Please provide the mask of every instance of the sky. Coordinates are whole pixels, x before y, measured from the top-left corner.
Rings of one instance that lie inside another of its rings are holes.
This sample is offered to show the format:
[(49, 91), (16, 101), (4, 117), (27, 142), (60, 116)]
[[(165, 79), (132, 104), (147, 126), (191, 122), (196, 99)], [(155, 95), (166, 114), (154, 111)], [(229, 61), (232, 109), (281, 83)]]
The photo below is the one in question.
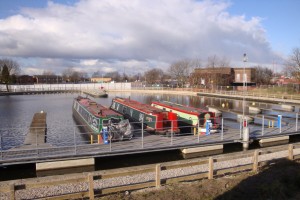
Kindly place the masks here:
[[(166, 71), (171, 64), (182, 59), (198, 59), (204, 66), (209, 57), (226, 58), (232, 67), (250, 67), (258, 65), (272, 68), (276, 72), (280, 72), (286, 59), (291, 55), (293, 49), (300, 47), (300, 27), (296, 24), (300, 16), (298, 10), (300, 6), (300, 1), (296, 0), (166, 0), (54, 0), (0, 0), (0, 58), (8, 58), (16, 60), (21, 66), (22, 74), (34, 75), (49, 71), (59, 74), (70, 67), (91, 74), (99, 70), (103, 74), (115, 71), (132, 75), (156, 68)], [(243, 53), (247, 53), (248, 63), (243, 63)]]

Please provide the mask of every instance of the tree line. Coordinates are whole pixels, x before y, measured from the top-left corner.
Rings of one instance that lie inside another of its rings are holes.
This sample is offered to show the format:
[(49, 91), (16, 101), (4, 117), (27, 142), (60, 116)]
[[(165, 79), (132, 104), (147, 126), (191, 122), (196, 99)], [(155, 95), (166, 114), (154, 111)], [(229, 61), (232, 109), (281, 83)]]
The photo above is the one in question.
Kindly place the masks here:
[[(201, 85), (200, 79), (193, 71), (198, 68), (209, 69), (230, 67), (230, 61), (225, 57), (219, 57), (216, 55), (212, 56), (208, 57), (206, 61), (203, 61), (199, 59), (183, 59), (173, 62), (166, 70), (162, 70), (159, 66), (146, 71), (143, 73), (133, 74), (120, 73), (116, 71), (107, 73), (104, 73), (100, 70), (93, 73), (91, 76), (96, 77), (110, 78), (116, 82), (134, 82), (138, 81), (150, 85), (156, 84), (171, 85), (177, 87), (183, 87), (189, 83), (192, 86), (197, 86)], [(17, 76), (20, 72), (20, 67), (17, 62), (11, 59), (3, 58), (5, 59), (0, 59), (0, 80), (2, 84), (7, 84), (16, 83)], [(295, 47), (285, 64), (283, 72), (286, 76), (291, 76), (300, 80), (300, 49)], [(87, 72), (78, 70), (71, 67), (66, 69), (62, 73), (62, 77), (65, 82), (83, 82), (88, 81), (90, 77)], [(267, 67), (258, 65), (251, 68), (255, 68), (255, 81), (258, 85), (265, 84), (271, 84), (271, 79), (275, 76), (274, 71)], [(54, 75), (56, 74), (49, 70), (45, 70), (42, 75)], [(218, 85), (222, 84), (222, 80), (214, 81), (214, 84)]]

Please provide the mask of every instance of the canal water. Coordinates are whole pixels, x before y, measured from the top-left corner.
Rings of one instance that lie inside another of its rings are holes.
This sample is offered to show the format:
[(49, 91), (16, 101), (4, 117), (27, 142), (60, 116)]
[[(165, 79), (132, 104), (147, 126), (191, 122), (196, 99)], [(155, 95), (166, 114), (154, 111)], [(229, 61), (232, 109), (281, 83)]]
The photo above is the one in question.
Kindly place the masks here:
[[(73, 99), (80, 94), (75, 93), (64, 93), (60, 94), (27, 95), (9, 96), (0, 96), (0, 136), (2, 137), (1, 144), (1, 149), (7, 149), (16, 146), (22, 145), (29, 128), (34, 113), (42, 111), (47, 112), (47, 142), (57, 146), (64, 145), (67, 143), (74, 144), (74, 132), (80, 132), (80, 129), (75, 125), (77, 125), (72, 116), (72, 107)], [(130, 92), (110, 92), (107, 98), (90, 98), (103, 105), (109, 107), (111, 104), (113, 98), (120, 97), (130, 98), (140, 102), (149, 104), (153, 101), (159, 100), (163, 100), (185, 105), (200, 108), (204, 108), (207, 106), (213, 106), (219, 108), (228, 109), (238, 111), (242, 111), (242, 101), (234, 100), (230, 100), (222, 98), (215, 98), (196, 96), (161, 94), (145, 94)], [(261, 107), (270, 108), (279, 107), (276, 105), (253, 102), (246, 102), (246, 108), (245, 113), (248, 114), (248, 105), (256, 105)], [(83, 135), (76, 135), (76, 143), (87, 141), (87, 137)]]
[[(47, 142), (56, 145), (63, 145), (68, 142), (73, 143), (74, 141), (74, 127), (76, 132), (80, 132), (72, 116), (72, 107), (73, 99), (80, 94), (74, 93), (72, 94), (68, 93), (62, 94), (27, 95), (11, 96), (0, 96), (0, 133), (3, 139), (1, 146), (5, 149), (15, 146), (23, 145), (22, 144), (27, 133), (34, 113), (42, 111), (47, 112)], [(208, 105), (215, 105), (220, 106), (226, 104), (227, 107), (232, 108), (234, 105), (233, 101), (227, 100), (221, 100), (213, 98), (190, 96), (162, 94), (158, 95), (123, 92), (110, 92), (108, 98), (90, 98), (103, 105), (109, 107), (114, 97), (129, 97), (134, 100), (141, 102), (150, 104), (152, 101), (159, 100), (164, 100), (195, 107), (204, 107)], [(76, 137), (77, 143), (81, 140), (85, 140), (88, 138), (78, 136), (80, 137)]]

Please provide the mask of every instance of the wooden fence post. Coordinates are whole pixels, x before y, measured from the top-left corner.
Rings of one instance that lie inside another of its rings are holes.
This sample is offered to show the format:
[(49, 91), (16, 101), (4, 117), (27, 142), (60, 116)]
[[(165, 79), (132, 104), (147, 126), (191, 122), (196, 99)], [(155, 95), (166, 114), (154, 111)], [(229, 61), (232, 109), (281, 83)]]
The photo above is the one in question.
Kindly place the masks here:
[(289, 144), (288, 147), (288, 158), (289, 160), (293, 160), (294, 158), (293, 151), (294, 147), (293, 144)]
[(93, 174), (89, 173), (88, 175), (88, 179), (89, 191), (89, 198), (90, 200), (94, 200), (94, 185)]
[(156, 175), (155, 182), (156, 180), (155, 185), (156, 187), (160, 187), (161, 185), (161, 164), (157, 164), (156, 167)]
[(257, 172), (258, 170), (258, 157), (259, 151), (257, 150), (254, 151), (253, 160), (253, 172)]
[(10, 186), (10, 198), (11, 200), (15, 200), (15, 186), (16, 185), (12, 184)]
[(208, 168), (209, 166), (208, 171), (208, 179), (213, 179), (214, 165), (213, 166), (214, 162), (212, 157), (209, 157)]

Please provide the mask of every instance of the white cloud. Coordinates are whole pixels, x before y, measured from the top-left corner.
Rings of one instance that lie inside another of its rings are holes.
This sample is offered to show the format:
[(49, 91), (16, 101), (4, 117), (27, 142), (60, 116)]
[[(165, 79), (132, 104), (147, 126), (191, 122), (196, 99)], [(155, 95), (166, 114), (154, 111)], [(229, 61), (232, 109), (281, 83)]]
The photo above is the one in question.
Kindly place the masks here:
[(97, 64), (98, 60), (96, 59), (90, 59), (88, 60), (82, 60), (79, 62), (83, 65), (88, 66), (92, 66)]
[(169, 63), (182, 58), (199, 58), (203, 60), (212, 55), (225, 56), (231, 60), (239, 60), (246, 51), (253, 63), (265, 63), (277, 56), (271, 49), (266, 37), (266, 32), (261, 25), (261, 19), (257, 16), (247, 21), (244, 16), (232, 16), (227, 10), (231, 3), (224, 1), (169, 0), (155, 0), (151, 1), (141, 0), (82, 0), (73, 5), (64, 5), (51, 2), (43, 9), (23, 8), (20, 14), (0, 20), (0, 55), (6, 56), (39, 58), (45, 64), (35, 67), (49, 67), (44, 59), (60, 60), (60, 64), (56, 65), (54, 69), (69, 67), (81, 67), (85, 70), (96, 70), (102, 67), (104, 71), (116, 70), (120, 71), (125, 68), (134, 72), (142, 72), (151, 67), (167, 68)]

